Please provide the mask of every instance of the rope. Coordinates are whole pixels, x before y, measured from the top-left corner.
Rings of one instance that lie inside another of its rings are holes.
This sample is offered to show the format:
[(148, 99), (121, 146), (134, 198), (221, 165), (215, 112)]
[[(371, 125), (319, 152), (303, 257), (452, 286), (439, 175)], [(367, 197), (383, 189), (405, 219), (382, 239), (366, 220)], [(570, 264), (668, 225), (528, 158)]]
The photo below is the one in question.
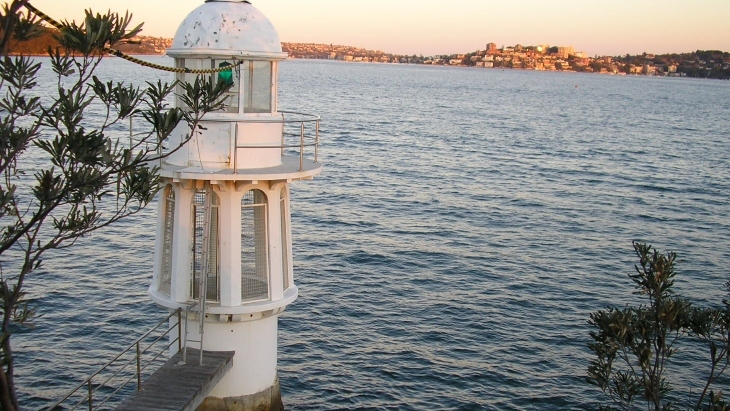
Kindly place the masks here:
[[(215, 73), (232, 70), (233, 68), (241, 65), (244, 61), (239, 61), (232, 65), (210, 69), (195, 69), (170, 67), (152, 63), (133, 57), (113, 48), (105, 47), (103, 49), (104, 52), (142, 66), (164, 71), (178, 73), (205, 74)], [(59, 30), (63, 30), (65, 26), (36, 8), (28, 2), (26, 2), (25, 7), (35, 15), (53, 26)]]

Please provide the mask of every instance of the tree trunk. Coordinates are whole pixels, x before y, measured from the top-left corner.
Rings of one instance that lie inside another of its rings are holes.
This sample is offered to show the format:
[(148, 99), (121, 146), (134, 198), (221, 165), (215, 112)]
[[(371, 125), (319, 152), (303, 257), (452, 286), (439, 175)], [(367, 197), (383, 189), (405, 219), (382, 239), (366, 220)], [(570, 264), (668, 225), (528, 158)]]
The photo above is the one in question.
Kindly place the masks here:
[(1, 347), (2, 353), (6, 363), (0, 369), (0, 403), (3, 411), (16, 411), (19, 407), (14, 385), (13, 373), (14, 369), (12, 349), (10, 344), (9, 325), (9, 318), (12, 310), (8, 310), (8, 307), (3, 307), (4, 311), (4, 316), (2, 326), (2, 335), (7, 336)]
[(8, 385), (6, 370), (2, 369), (0, 372), (0, 403), (3, 411), (16, 411), (18, 408), (14, 405), (17, 401), (13, 399), (13, 396)]
[(3, 411), (15, 411), (19, 409), (17, 394), (14, 383), (14, 362), (13, 353), (10, 341), (11, 337), (10, 328), (11, 320), (14, 310), (19, 298), (19, 292), (24, 276), (23, 272), (18, 280), (20, 282), (10, 291), (6, 282), (5, 286), (6, 294), (3, 299), (3, 319), (0, 334), (5, 337), (0, 348), (5, 363), (0, 368), (0, 403)]

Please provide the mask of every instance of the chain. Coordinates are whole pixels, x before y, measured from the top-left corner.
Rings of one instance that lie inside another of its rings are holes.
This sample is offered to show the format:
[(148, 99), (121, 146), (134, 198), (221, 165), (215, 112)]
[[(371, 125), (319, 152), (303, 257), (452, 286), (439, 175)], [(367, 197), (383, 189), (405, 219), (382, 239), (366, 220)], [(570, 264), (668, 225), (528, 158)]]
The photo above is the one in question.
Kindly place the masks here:
[[(103, 51), (109, 54), (142, 66), (164, 71), (178, 73), (205, 74), (215, 73), (225, 71), (229, 71), (243, 63), (243, 61), (238, 61), (234, 64), (228, 66), (210, 69), (195, 69), (170, 67), (152, 63), (133, 57), (113, 48), (105, 47), (104, 46)], [(28, 2), (26, 2), (25, 7), (38, 17), (60, 30), (63, 30), (64, 26), (54, 19), (36, 8)]]

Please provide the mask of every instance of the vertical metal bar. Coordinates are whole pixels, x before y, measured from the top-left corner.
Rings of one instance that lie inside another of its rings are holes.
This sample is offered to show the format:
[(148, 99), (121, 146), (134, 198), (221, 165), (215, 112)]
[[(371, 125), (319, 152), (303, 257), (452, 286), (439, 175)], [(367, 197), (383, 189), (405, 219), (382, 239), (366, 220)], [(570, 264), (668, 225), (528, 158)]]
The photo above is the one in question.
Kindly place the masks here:
[(238, 174), (237, 170), (238, 170), (237, 160), (238, 146), (238, 123), (235, 123), (234, 128), (235, 126), (234, 135), (234, 168), (233, 172), (234, 174)]
[(182, 362), (186, 364), (186, 359), (188, 344), (187, 345), (188, 326), (190, 311), (190, 305), (186, 305), (185, 325), (185, 329), (184, 333), (185, 337), (185, 342), (183, 346), (183, 355)]
[(137, 341), (136, 346), (136, 351), (137, 381), (137, 390), (140, 391), (142, 390), (141, 373), (141, 360), (140, 343), (141, 342)]
[(304, 126), (304, 122), (301, 123), (300, 132), (300, 164), (299, 171), (303, 171), (303, 167), (304, 149), (304, 134), (305, 130)]
[(252, 60), (248, 62), (249, 64), (248, 89), (244, 91), (246, 92), (246, 96), (247, 106), (252, 109), (253, 103), (252, 99), (253, 95), (254, 73), (254, 61)]
[(208, 275), (210, 271), (210, 258), (209, 254), (210, 248), (210, 241), (215, 239), (210, 239), (210, 229), (212, 217), (212, 199), (213, 191), (209, 182), (205, 182), (205, 189), (206, 192), (204, 210), (203, 241), (202, 265), (203, 271), (201, 275), (200, 296), (199, 304), (200, 308), (199, 328), (200, 340), (200, 365), (203, 366), (203, 351), (204, 329), (206, 309), (207, 289)]
[(315, 133), (315, 147), (314, 162), (318, 164), (318, 155), (319, 137), (319, 133), (320, 121), (318, 118), (315, 123), (316, 130)]
[(182, 327), (181, 320), (181, 310), (179, 307), (177, 310), (177, 321), (178, 341), (178, 351), (179, 353), (182, 349), (182, 334), (181, 325)]
[(88, 383), (88, 399), (89, 411), (93, 411), (93, 391), (91, 378), (89, 378)]
[(284, 156), (285, 152), (285, 138), (286, 126), (285, 115), (286, 114), (282, 113), (282, 122), (281, 124), (282, 128), (281, 149), (281, 153), (282, 157)]
[[(199, 353), (199, 365), (202, 366), (203, 364), (203, 351), (202, 340), (202, 336), (201, 339), (201, 347)], [(204, 319), (203, 320), (204, 322)]]

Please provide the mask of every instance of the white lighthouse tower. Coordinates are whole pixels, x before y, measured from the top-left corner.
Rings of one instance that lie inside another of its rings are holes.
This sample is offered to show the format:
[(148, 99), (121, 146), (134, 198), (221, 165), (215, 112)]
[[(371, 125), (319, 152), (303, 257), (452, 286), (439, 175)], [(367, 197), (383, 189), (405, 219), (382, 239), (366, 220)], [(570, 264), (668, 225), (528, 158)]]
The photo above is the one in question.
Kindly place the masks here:
[[(289, 207), (291, 182), (310, 179), (322, 171), (317, 159), (319, 117), (310, 115), (277, 111), (278, 64), (288, 56), (282, 50), (279, 36), (270, 21), (246, 0), (207, 0), (182, 22), (167, 54), (175, 59), (175, 67), (196, 70), (230, 67), (224, 71), (207, 75), (214, 81), (231, 82), (224, 109), (206, 115), (201, 129), (194, 132), (190, 140), (160, 164), (164, 187), (160, 194), (153, 280), (148, 292), (156, 304), (172, 309), (183, 308), (183, 339), (186, 346), (211, 351), (235, 351), (232, 367), (212, 391), (203, 406), (207, 409), (281, 409), (277, 370), (277, 341), (278, 317), (299, 295), (293, 280)], [(187, 125), (180, 125), (170, 137), (169, 147), (177, 147), (191, 134)], [(196, 74), (179, 73), (178, 80), (192, 82)], [(184, 110), (185, 106), (178, 97), (176, 105)]]

